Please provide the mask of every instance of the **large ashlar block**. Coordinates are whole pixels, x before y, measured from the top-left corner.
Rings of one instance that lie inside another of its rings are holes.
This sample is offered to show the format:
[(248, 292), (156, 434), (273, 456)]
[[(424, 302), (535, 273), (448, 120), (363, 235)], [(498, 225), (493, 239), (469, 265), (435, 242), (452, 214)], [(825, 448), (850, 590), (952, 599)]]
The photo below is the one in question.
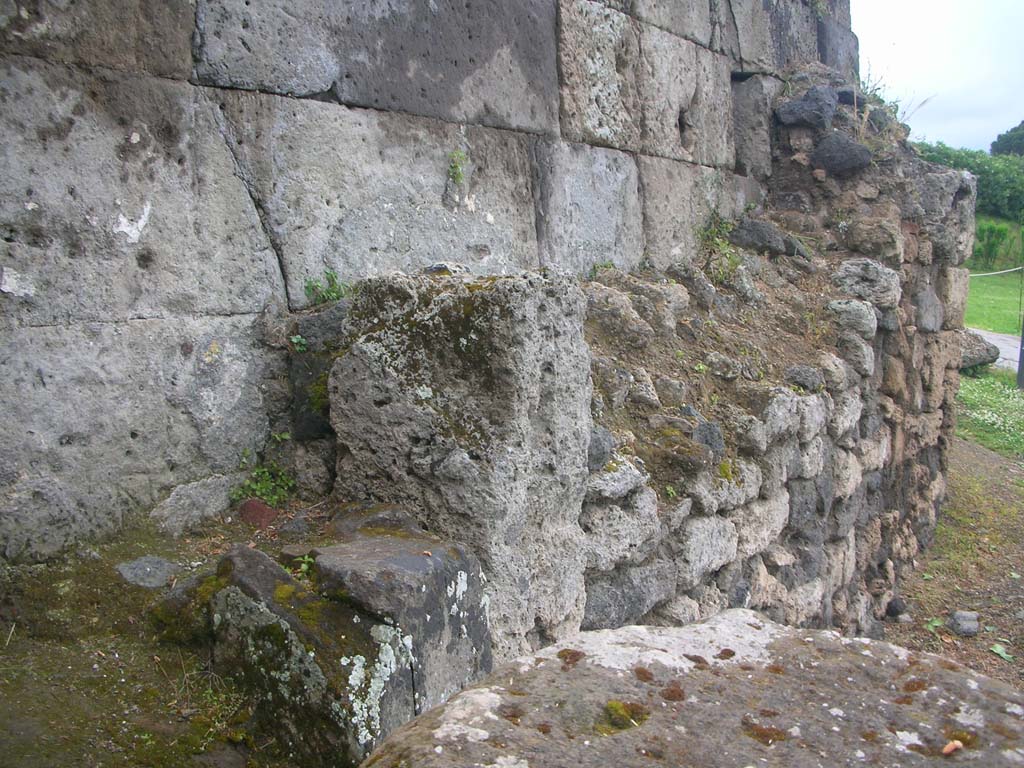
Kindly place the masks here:
[(256, 315), (21, 328), (6, 332), (0, 345), (0, 411), (11, 426), (0, 438), (0, 555), (7, 558), (33, 560), (51, 556), (75, 541), (111, 531), (126, 513), (155, 504), (175, 486), (214, 474), (236, 471), (245, 450), (254, 455), (268, 436), (263, 390), (273, 362), (258, 350), (259, 326)]
[(277, 260), (244, 184), (235, 174), (235, 163), (218, 122), (218, 109), (198, 88), (161, 79), (107, 73), (92, 75), (27, 58), (9, 57), (0, 66), (0, 100), (6, 107), (0, 115), (4, 142), (0, 160), (0, 262), (8, 285), (13, 279), (17, 289), (0, 291), (0, 324), (38, 325), (211, 314), (222, 315), (257, 312), (284, 295)]
[(775, 98), (782, 92), (784, 85), (782, 81), (770, 76), (756, 75), (732, 83), (736, 172), (763, 180), (772, 174), (772, 149), (771, 144), (773, 105)]
[(554, 0), (483, 0), (479, 2), (400, 0), (384, 3), (347, 0), (197, 0), (196, 75), (205, 84), (302, 96), (324, 96), (347, 104), (430, 116), (449, 120), (546, 133), (557, 133), (558, 93), (555, 46), (556, 17)]
[(46, 2), (0, 2), (0, 52), (21, 54), (58, 62), (103, 67), (124, 71), (141, 72), (178, 79), (188, 79), (192, 70), (191, 40), (195, 16), (194, 5), (188, 0), (81, 0), (74, 2), (50, 0)]
[(560, 51), (562, 78), (562, 131), (567, 139), (715, 166), (731, 168), (734, 162), (729, 59), (692, 43), (591, 0), (562, 0)]
[(584, 275), (596, 264), (609, 262), (626, 271), (635, 268), (643, 258), (643, 213), (639, 190), (639, 176), (634, 158), (627, 153), (584, 145), (538, 140), (534, 148), (538, 224), (541, 265)]
[(397, 270), (412, 271), (441, 261), (462, 264), (479, 273), (496, 274), (538, 266), (537, 238), (527, 135), (483, 128), (468, 128), (424, 118), (265, 95), (220, 92), (232, 142), (281, 255), (292, 308), (306, 306), (305, 283), (332, 269), (345, 281)]
[(743, 210), (747, 202), (747, 186), (730, 172), (659, 158), (641, 157), (639, 163), (641, 182), (643, 190), (645, 245), (647, 257), (653, 266), (663, 269), (674, 263), (694, 259), (698, 253), (699, 233), (716, 213), (724, 218), (733, 218)]
[(780, 72), (796, 64), (818, 61), (818, 17), (812, 3), (806, 3), (799, 0), (728, 0), (728, 25), (734, 32), (738, 45), (738, 63), (743, 70), (761, 72)]

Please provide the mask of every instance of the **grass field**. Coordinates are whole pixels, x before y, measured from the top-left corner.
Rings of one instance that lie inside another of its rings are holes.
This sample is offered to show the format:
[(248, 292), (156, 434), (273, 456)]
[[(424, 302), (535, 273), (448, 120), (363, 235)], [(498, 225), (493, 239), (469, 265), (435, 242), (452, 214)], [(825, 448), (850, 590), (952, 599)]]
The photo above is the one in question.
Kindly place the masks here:
[(961, 437), (972, 440), (1009, 458), (1024, 459), (1024, 391), (1016, 390), (1016, 375), (1013, 370), (991, 369), (977, 376), (962, 376), (958, 399), (959, 406), (958, 433)]
[(1020, 333), (1021, 272), (995, 276), (971, 278), (965, 321), (965, 326), (991, 331), (1015, 335)]
[[(1021, 272), (987, 277), (972, 277), (965, 320), (966, 326), (985, 330), (1016, 335), (1021, 331)], [(980, 256), (973, 257), (964, 264), (972, 273), (984, 273), (1001, 270), (1020, 265), (1024, 259), (1020, 225), (1013, 222), (978, 216), (979, 232), (983, 226), (1001, 225), (1009, 229), (1009, 237), (999, 248), (998, 254), (983, 266), (975, 263)]]

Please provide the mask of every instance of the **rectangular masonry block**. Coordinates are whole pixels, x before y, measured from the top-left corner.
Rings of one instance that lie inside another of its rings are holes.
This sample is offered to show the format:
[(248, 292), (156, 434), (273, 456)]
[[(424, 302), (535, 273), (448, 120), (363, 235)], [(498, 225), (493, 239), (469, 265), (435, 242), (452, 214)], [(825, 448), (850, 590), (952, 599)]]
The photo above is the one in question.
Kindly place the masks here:
[(196, 75), (203, 84), (302, 96), (321, 96), (351, 105), (418, 114), (456, 121), (545, 133), (557, 133), (558, 89), (555, 46), (556, 14), (554, 0), (481, 0), (477, 2), (394, 0), (385, 4), (354, 0), (197, 0)]
[(425, 118), (259, 94), (219, 91), (233, 146), (281, 255), (291, 307), (308, 306), (305, 281), (321, 279), (327, 269), (347, 281), (395, 270), (412, 272), (440, 261), (461, 264), (480, 274), (498, 274), (538, 267), (537, 237), (527, 135), (478, 127), (468, 128)]

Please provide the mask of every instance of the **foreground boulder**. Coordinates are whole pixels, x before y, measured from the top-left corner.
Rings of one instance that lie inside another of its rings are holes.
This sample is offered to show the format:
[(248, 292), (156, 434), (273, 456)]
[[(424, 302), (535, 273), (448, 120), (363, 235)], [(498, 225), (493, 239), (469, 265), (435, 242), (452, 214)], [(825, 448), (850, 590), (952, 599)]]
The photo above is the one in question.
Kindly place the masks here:
[(969, 330), (965, 330), (960, 333), (961, 345), (961, 354), (960, 369), (964, 370), (992, 364), (999, 360), (999, 347), (987, 341), (979, 334)]
[(736, 609), (684, 628), (631, 627), (585, 633), (510, 664), (485, 681), (396, 731), (364, 764), (364, 768), (502, 766), (506, 768), (669, 765), (680, 766), (922, 766), (952, 750), (951, 761), (981, 766), (1010, 766), (1024, 763), (1024, 694), (937, 656), (912, 653), (887, 643), (780, 626), (751, 611)]
[(284, 551), (283, 557), (295, 570), (291, 573), (265, 553), (237, 545), (220, 562), (215, 574), (180, 585), (153, 608), (165, 639), (210, 644), (216, 671), (229, 675), (255, 697), (254, 726), (272, 733), (306, 766), (352, 766), (358, 764), (384, 735), (491, 670), (491, 647), (479, 563), (459, 547), (426, 534), (398, 510), (381, 507), (350, 514), (335, 524), (336, 543)]

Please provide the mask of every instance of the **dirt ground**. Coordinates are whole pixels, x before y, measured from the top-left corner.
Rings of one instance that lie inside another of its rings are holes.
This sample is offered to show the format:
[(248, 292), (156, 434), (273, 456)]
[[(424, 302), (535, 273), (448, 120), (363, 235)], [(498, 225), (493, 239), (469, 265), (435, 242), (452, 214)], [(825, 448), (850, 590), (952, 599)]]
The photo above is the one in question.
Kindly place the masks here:
[[(933, 545), (919, 558), (917, 570), (903, 581), (902, 595), (909, 605), (910, 623), (887, 623), (885, 639), (912, 649), (944, 654), (970, 667), (1020, 688), (1024, 688), (1024, 466), (971, 442), (956, 439), (949, 457), (948, 500), (940, 517)], [(955, 610), (977, 611), (982, 631), (974, 638), (957, 636), (944, 625)], [(1000, 644), (1014, 660), (1005, 660), (990, 649)]]

